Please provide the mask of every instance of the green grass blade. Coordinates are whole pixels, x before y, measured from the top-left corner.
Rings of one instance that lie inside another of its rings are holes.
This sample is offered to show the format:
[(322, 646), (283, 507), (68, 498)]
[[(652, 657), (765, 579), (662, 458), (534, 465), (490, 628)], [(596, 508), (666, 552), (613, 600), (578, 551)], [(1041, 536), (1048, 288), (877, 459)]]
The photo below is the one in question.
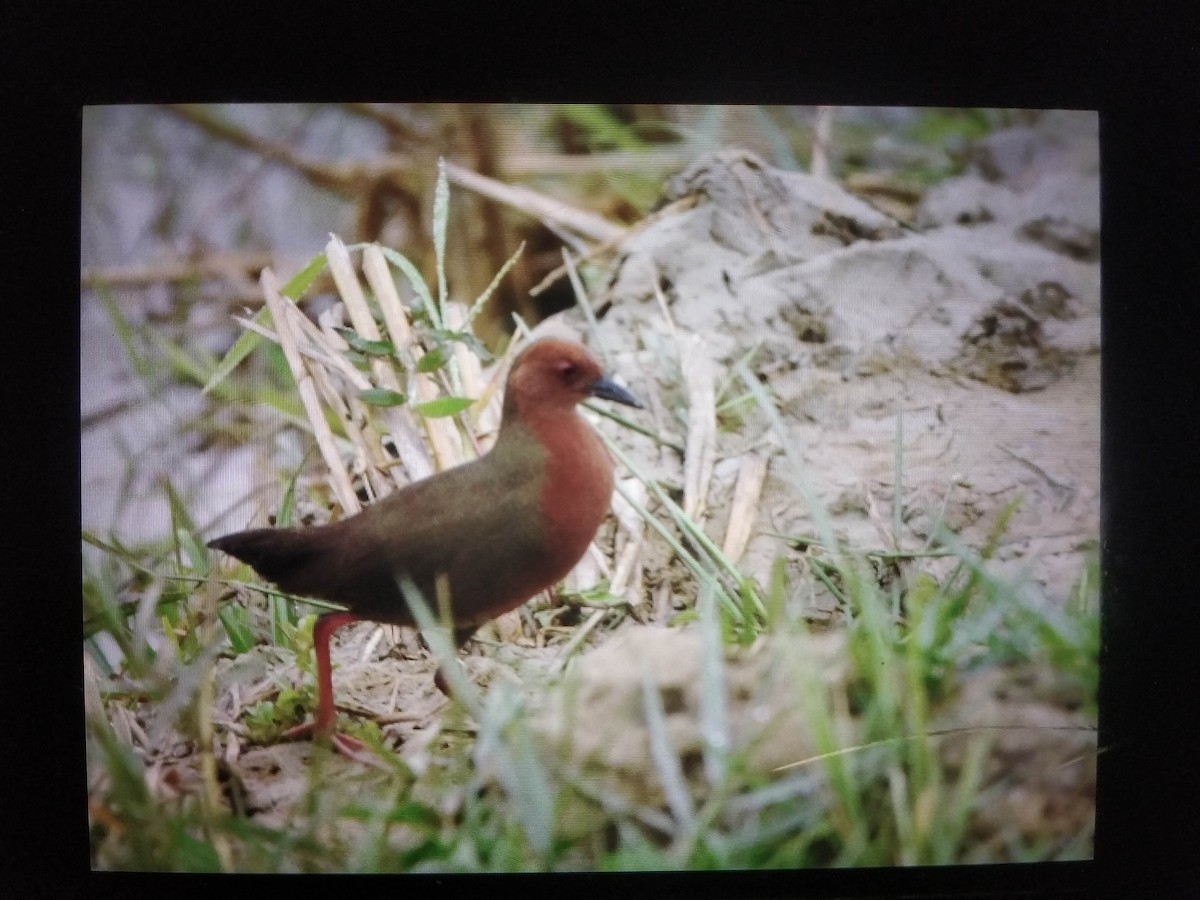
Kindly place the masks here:
[(439, 308), (417, 267), (402, 254), (391, 248), (380, 246), (381, 251), (386, 259), (403, 274), (414, 292), (418, 301), (417, 306), (425, 311), (429, 317), (432, 325), (437, 329), (444, 328)]
[(726, 676), (720, 618), (712, 586), (702, 585), (697, 602), (702, 642), (701, 671), (701, 687), (699, 709), (705, 771), (708, 782), (714, 789), (723, 786), (727, 779), (731, 743)]

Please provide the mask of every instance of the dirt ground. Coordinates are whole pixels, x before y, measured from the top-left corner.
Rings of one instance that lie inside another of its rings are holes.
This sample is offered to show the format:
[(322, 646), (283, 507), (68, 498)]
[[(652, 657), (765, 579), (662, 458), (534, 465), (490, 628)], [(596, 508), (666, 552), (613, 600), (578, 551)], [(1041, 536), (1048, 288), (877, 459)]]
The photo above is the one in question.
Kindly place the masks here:
[[(755, 457), (769, 459), (755, 529), (738, 564), (762, 584), (783, 548), (779, 535), (820, 537), (805, 491), (826, 511), (834, 534), (854, 548), (923, 549), (941, 522), (971, 548), (983, 546), (1009, 504), (1019, 504), (997, 548), (995, 571), (1027, 587), (1047, 605), (1061, 607), (1097, 549), (1100, 523), (1100, 293), (1098, 144), (1095, 115), (1066, 112), (1032, 128), (999, 133), (977, 148), (971, 170), (929, 192), (906, 227), (832, 184), (772, 169), (750, 154), (732, 151), (698, 162), (668, 185), (668, 201), (694, 198), (695, 206), (654, 225), (625, 244), (604, 292), (592, 300), (601, 319), (597, 341), (649, 403), (658, 430), (678, 434), (686, 428), (686, 392), (679, 374), (679, 334), (715, 363), (719, 385), (735, 362), (757, 347), (748, 367), (779, 399), (786, 441), (799, 450), (802, 484), (784, 458), (778, 434), (760, 424), (717, 429), (712, 474), (703, 501), (706, 530), (717, 542), (725, 535), (739, 475)], [(1086, 832), (1094, 812), (1095, 738), (1080, 708), (1079, 698), (1036, 665), (970, 679), (942, 717), (946, 728), (1002, 723), (1036, 725), (1042, 730), (1005, 733), (997, 739), (990, 777), (1007, 785), (974, 824), (981, 852), (1014, 822), (1028, 839), (1069, 839)], [(659, 659), (658, 674), (678, 684), (684, 701), (673, 722), (677, 746), (697, 746), (694, 645), (673, 631), (646, 631), (625, 651), (605, 646), (581, 664), (585, 692), (622, 727), (587, 750), (639, 784), (633, 793), (658, 790), (645, 764), (645, 727), (614, 712), (635, 707), (637, 659)], [(664, 484), (683, 486), (688, 474), (679, 454), (650, 450), (636, 435), (610, 430), (625, 449)], [(811, 752), (801, 722), (784, 724), (756, 749), (764, 763)], [(809, 619), (836, 618), (834, 599), (805, 574), (798, 552), (787, 558), (793, 583), (806, 583)], [(836, 632), (818, 638), (829, 643), (763, 652), (813, 654), (836, 679), (838, 657)], [(754, 693), (775, 723), (796, 713), (794, 696)], [(896, 491), (898, 418), (902, 451), (903, 530), (895, 535), (891, 515)], [(754, 656), (731, 663), (734, 683), (762, 677)], [(952, 560), (929, 560), (919, 568), (944, 577)], [(962, 754), (963, 742), (946, 741), (947, 760)], [(695, 584), (675, 582), (672, 595), (692, 593)], [(743, 392), (735, 379), (725, 397)]]

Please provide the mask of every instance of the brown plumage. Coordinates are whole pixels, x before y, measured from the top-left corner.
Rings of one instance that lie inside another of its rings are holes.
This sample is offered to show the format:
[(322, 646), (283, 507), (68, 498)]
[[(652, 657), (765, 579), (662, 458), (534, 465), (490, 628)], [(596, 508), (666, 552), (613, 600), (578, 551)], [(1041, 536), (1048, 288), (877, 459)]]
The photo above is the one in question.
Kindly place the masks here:
[(208, 544), (242, 560), (287, 592), (337, 602), (350, 612), (322, 615), (313, 634), (318, 666), (317, 732), (330, 733), (334, 718), (328, 642), (336, 627), (360, 619), (410, 626), (415, 622), (396, 581), (399, 575), (409, 576), (429, 603), (436, 603), (438, 574), (447, 576), (456, 637), (460, 645), (484, 622), (514, 608), (567, 575), (583, 555), (609, 509), (613, 487), (613, 461), (598, 436), (574, 408), (590, 395), (637, 407), (642, 405), (628, 392), (603, 376), (602, 367), (584, 347), (572, 342), (545, 338), (529, 346), (514, 362), (506, 386), (501, 427), (494, 448), (480, 459), (411, 484), (347, 519), (322, 527), (250, 530), (221, 537)]

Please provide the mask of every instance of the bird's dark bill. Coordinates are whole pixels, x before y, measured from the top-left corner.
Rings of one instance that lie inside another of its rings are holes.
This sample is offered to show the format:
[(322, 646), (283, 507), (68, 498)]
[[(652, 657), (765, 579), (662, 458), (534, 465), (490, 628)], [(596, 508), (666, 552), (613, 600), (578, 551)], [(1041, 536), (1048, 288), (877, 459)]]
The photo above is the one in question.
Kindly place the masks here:
[(593, 396), (637, 408), (643, 408), (643, 404), (627, 390), (605, 376), (590, 384), (587, 390)]

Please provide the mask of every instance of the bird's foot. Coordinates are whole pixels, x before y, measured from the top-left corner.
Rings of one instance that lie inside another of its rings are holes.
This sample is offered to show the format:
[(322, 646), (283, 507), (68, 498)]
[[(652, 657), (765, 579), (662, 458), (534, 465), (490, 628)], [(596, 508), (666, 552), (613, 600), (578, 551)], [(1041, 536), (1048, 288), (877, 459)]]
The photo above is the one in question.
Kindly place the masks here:
[(318, 729), (315, 722), (308, 722), (283, 732), (283, 739), (291, 741), (312, 738), (318, 740), (328, 740), (334, 751), (349, 759), (371, 766), (382, 767), (381, 761), (371, 753), (363, 742), (346, 734), (336, 731), (325, 733)]

